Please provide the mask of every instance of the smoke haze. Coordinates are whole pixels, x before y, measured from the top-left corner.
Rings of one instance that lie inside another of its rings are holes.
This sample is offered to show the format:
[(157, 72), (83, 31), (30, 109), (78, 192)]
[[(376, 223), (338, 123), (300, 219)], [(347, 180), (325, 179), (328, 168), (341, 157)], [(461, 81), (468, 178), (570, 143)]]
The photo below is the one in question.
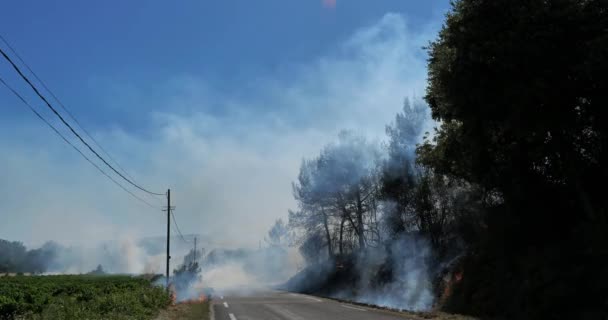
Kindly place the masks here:
[[(373, 141), (385, 139), (385, 127), (401, 109), (405, 97), (421, 95), (424, 91), (426, 56), (422, 48), (430, 38), (437, 26), (418, 27), (415, 34), (409, 30), (407, 18), (392, 12), (373, 24), (362, 28), (324, 55), (312, 61), (298, 62), (246, 82), (239, 94), (216, 92), (196, 75), (178, 75), (157, 86), (155, 99), (151, 101), (142, 88), (119, 84), (105, 85), (108, 107), (118, 109), (131, 105), (147, 105), (152, 109), (141, 118), (150, 129), (143, 132), (132, 132), (123, 127), (95, 128), (93, 134), (143, 186), (155, 186), (154, 192), (170, 188), (176, 216), (184, 232), (204, 234), (214, 241), (208, 248), (256, 248), (276, 218), (285, 217), (289, 209), (296, 207), (290, 183), (296, 179), (302, 158), (316, 153), (344, 129)], [(159, 210), (153, 210), (127, 196), (64, 146), (35, 121), (16, 127), (1, 120), (0, 133), (20, 136), (20, 140), (4, 140), (0, 142), (0, 164), (8, 175), (0, 181), (0, 192), (6, 196), (2, 206), (3, 212), (21, 212), (8, 224), (0, 225), (3, 238), (22, 241), (32, 247), (40, 246), (49, 239), (57, 240), (62, 246), (48, 272), (86, 273), (100, 264), (109, 272), (123, 273), (164, 272), (164, 253), (147, 250), (137, 239), (164, 235), (166, 216)], [(263, 269), (277, 270), (264, 253), (255, 253), (238, 260), (205, 266), (202, 277), (203, 284), (224, 289), (285, 281), (303, 265), (291, 252), (283, 258), (290, 267), (279, 273), (264, 273)], [(174, 248), (174, 264), (186, 253), (185, 249)], [(429, 304), (423, 297), (411, 306), (422, 309)], [(145, 198), (160, 209), (164, 199)], [(407, 269), (425, 269), (414, 261)], [(380, 298), (379, 304), (392, 305), (391, 300)], [(406, 286), (418, 286), (405, 277)], [(423, 289), (417, 290), (422, 297), (428, 295)], [(388, 288), (387, 295), (400, 288)], [(425, 278), (421, 270), (415, 276)], [(221, 112), (212, 111), (220, 106)]]

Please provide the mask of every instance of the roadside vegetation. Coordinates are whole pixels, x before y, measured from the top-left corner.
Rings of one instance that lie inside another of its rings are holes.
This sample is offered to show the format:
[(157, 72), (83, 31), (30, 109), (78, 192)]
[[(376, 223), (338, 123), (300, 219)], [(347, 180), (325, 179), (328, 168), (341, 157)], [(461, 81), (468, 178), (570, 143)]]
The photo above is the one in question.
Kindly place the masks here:
[(171, 300), (169, 295), (164, 288), (153, 285), (150, 280), (140, 277), (123, 276), (71, 275), (60, 275), (56, 276), (8, 276), (0, 277), (0, 319), (152, 319), (158, 315), (160, 310), (170, 305)]
[[(290, 212), (287, 232), (310, 266), (288, 283), (288, 288), (384, 306), (418, 310), (436, 309), (488, 317), (497, 316), (518, 319), (605, 319), (608, 309), (605, 290), (608, 286), (608, 203), (603, 184), (608, 178), (608, 4), (598, 0), (454, 0), (437, 39), (428, 45), (428, 85), (424, 101), (412, 99), (387, 127), (387, 144), (379, 145), (346, 131), (318, 154), (304, 160), (292, 190), (299, 207)], [(269, 235), (275, 234), (284, 223), (279, 220)], [(424, 128), (427, 122), (435, 129)]]

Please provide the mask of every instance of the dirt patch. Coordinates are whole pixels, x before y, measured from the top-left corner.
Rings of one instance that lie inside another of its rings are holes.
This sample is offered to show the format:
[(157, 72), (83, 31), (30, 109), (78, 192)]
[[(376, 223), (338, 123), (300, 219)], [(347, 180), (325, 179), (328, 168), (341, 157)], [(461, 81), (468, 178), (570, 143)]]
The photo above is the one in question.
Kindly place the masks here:
[(181, 303), (171, 306), (166, 309), (161, 311), (157, 318), (155, 320), (210, 320), (210, 308), (209, 301), (201, 301), (203, 302), (189, 303)]

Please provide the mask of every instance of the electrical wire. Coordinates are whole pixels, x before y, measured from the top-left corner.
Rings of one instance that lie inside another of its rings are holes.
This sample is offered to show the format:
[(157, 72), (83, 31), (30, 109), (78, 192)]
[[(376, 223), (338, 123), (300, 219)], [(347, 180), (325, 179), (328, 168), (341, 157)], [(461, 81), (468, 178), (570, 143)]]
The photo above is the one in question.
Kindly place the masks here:
[(0, 77), (0, 82), (7, 88), (20, 100), (41, 120), (46, 124), (65, 142), (69, 145), (76, 151), (86, 160), (105, 176), (122, 189), (136, 199), (142, 202), (152, 208), (157, 209), (157, 207), (144, 200), (133, 193), (120, 184), (90, 159), (79, 149), (73, 144), (60, 132), (48, 121), (29, 104), (23, 97)]
[(178, 225), (176, 221), (175, 215), (174, 214), (172, 210), (171, 212), (171, 216), (172, 216), (175, 227), (176, 228), (179, 235), (184, 242), (188, 243), (191, 241), (186, 240), (182, 233), (181, 232)]
[(12, 66), (17, 72), (20, 76), (34, 91), (45, 103), (60, 120), (63, 124), (67, 126), (74, 135), (96, 156), (107, 166), (113, 171), (117, 174), (123, 179), (132, 185), (141, 190), (150, 194), (159, 196), (166, 195), (163, 193), (156, 193), (148, 190), (138, 185), (126, 177), (118, 171), (111, 165), (92, 148), (73, 128), (70, 124), (66, 122), (64, 118), (59, 113), (39, 91), (32, 83), (22, 72), (19, 68), (5, 52), (0, 48), (0, 53)]
[(96, 146), (100, 148), (103, 153), (127, 176), (131, 179), (135, 180), (110, 154), (109, 152), (105, 150), (101, 144), (91, 135), (62, 102), (49, 88), (46, 84), (32, 69), (24, 60), (8, 41), (0, 34), (0, 39), (35, 78), (42, 86), (53, 98), (59, 105), (68, 115), (85, 134)]

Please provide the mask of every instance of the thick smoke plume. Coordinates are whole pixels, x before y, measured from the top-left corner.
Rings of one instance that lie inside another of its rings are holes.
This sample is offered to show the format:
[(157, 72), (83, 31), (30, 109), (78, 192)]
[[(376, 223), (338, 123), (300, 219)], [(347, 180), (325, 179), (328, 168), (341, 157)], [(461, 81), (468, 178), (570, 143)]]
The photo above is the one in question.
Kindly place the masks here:
[[(398, 109), (405, 90), (421, 92), (423, 88), (425, 58), (420, 49), (427, 41), (425, 28), (411, 32), (404, 17), (398, 14), (387, 14), (377, 23), (361, 29), (327, 55), (293, 70), (293, 78), (270, 74), (255, 90), (256, 94), (242, 99), (202, 93), (201, 79), (195, 77), (182, 79), (164, 89), (170, 94), (155, 111), (151, 124), (160, 134), (155, 145), (129, 132), (99, 132), (100, 136), (110, 142), (118, 142), (119, 154), (147, 156), (131, 165), (140, 168), (140, 173), (157, 173), (147, 177), (151, 185), (160, 185), (169, 180), (182, 189), (175, 193), (175, 201), (183, 214), (181, 221), (198, 228), (232, 248), (238, 246), (257, 247), (263, 228), (295, 205), (290, 196), (289, 183), (295, 178), (301, 157), (311, 155), (336, 134), (336, 126), (356, 131), (336, 152), (328, 153), (329, 160), (352, 159), (328, 164), (325, 177), (314, 188), (315, 192), (349, 190), (336, 185), (336, 180), (348, 186), (364, 178), (366, 191), (376, 190), (378, 181), (374, 175), (384, 159), (392, 164), (396, 177), (404, 169), (375, 139), (382, 134), (383, 127)], [(130, 203), (131, 199), (108, 187), (85, 165), (79, 166), (64, 159), (64, 153), (50, 153), (49, 160), (35, 157), (48, 143), (46, 139), (32, 148), (15, 148), (11, 145), (0, 146), (8, 156), (1, 159), (11, 175), (6, 181), (21, 181), (26, 177), (36, 177), (37, 191), (31, 197), (49, 200), (40, 208), (33, 201), (22, 216), (37, 224), (21, 223), (1, 231), (11, 237), (26, 234), (39, 243), (49, 238), (80, 243), (90, 237), (95, 241), (131, 232), (127, 226), (137, 226), (138, 234), (149, 234), (163, 219), (147, 218), (147, 212)], [(424, 290), (417, 289), (426, 287), (425, 263), (426, 252), (422, 240), (399, 242), (386, 235), (383, 222), (393, 203), (373, 200), (366, 203), (371, 209), (363, 229), (367, 249), (356, 255), (358, 246), (355, 228), (346, 223), (340, 260), (326, 260), (329, 243), (338, 254), (337, 236), (328, 237), (316, 230), (297, 243), (311, 250), (301, 250), (309, 265), (305, 270), (328, 277), (350, 265), (352, 273), (361, 279), (355, 292), (334, 289), (334, 295), (397, 306), (400, 301), (389, 301), (389, 292), (405, 298), (406, 306), (426, 306)], [(219, 291), (266, 286), (286, 281), (304, 266), (299, 255), (290, 248), (283, 253), (274, 249), (218, 250), (200, 259), (200, 280), (194, 281), (192, 295), (207, 286)], [(127, 237), (117, 241), (78, 246), (47, 245), (49, 256), (42, 255), (46, 272), (63, 273), (87, 273), (100, 265), (108, 273), (164, 273), (164, 241), (142, 241)], [(424, 129), (413, 127), (418, 134), (404, 134), (405, 158), (413, 157), (414, 145)], [(65, 194), (75, 194), (81, 201), (67, 209), (51, 200)], [(19, 195), (33, 191), (28, 188), (10, 185), (6, 199), (20, 199)], [(172, 249), (172, 270), (177, 267), (190, 248)], [(101, 209), (107, 206), (93, 197), (104, 199), (124, 199), (115, 204), (119, 216)], [(40, 181), (66, 181), (77, 188), (39, 186)], [(390, 268), (391, 278), (396, 283), (381, 282), (383, 286), (375, 285), (376, 273), (385, 274)], [(226, 117), (206, 112), (205, 105), (218, 105), (227, 110)], [(405, 118), (399, 124), (428, 124), (425, 120)], [(51, 176), (48, 172), (74, 173), (73, 177)], [(391, 246), (402, 247), (403, 255), (390, 259), (396, 252)], [(182, 113), (174, 112), (181, 104), (187, 106)], [(257, 112), (260, 106), (269, 107), (269, 112)], [(52, 171), (36, 163), (52, 164)], [(403, 144), (396, 144), (394, 150), (401, 153)], [(55, 164), (67, 164), (60, 170), (55, 170)], [(152, 105), (155, 101), (141, 101), (141, 105)], [(181, 157), (167, 158), (166, 154), (180, 154)], [(419, 284), (406, 274), (414, 274)], [(351, 167), (334, 166), (347, 163)], [(71, 224), (56, 224), (64, 220)], [(172, 245), (181, 243), (175, 238)]]
[(343, 291), (335, 293), (335, 297), (386, 307), (419, 311), (430, 309), (434, 301), (429, 263), (431, 256), (431, 249), (427, 241), (413, 236), (403, 236), (391, 242), (386, 247), (373, 249), (357, 257), (355, 269), (360, 276), (360, 280), (354, 292)]
[[(63, 274), (80, 274), (87, 273), (101, 266), (105, 272), (115, 274), (156, 274), (164, 272), (165, 258), (165, 238), (157, 238), (135, 239), (126, 237), (113, 241), (108, 241), (87, 246), (66, 246), (56, 242), (50, 241), (37, 248), (28, 250), (22, 243), (0, 240), (0, 271), (15, 272)], [(182, 257), (187, 251), (183, 244), (177, 243), (171, 246), (174, 257)]]
[(319, 295), (368, 304), (403, 310), (424, 311), (429, 310), (435, 302), (435, 295), (433, 291), (433, 280), (436, 275), (432, 263), (433, 259), (431, 247), (424, 238), (412, 235), (407, 235), (394, 240), (381, 247), (368, 249), (363, 252), (355, 253), (346, 257), (331, 259), (309, 266), (288, 281), (282, 288), (291, 291)]
[(406, 100), (403, 110), (387, 128), (388, 142), (382, 147), (352, 133), (341, 133), (337, 143), (327, 145), (316, 158), (304, 161), (298, 179), (294, 184), (294, 195), (298, 203), (298, 210), (290, 213), (290, 224), (299, 238), (300, 250), (310, 265), (286, 284), (286, 289), (399, 309), (418, 310), (429, 310), (434, 303), (433, 282), (437, 257), (427, 233), (422, 229), (420, 208), (416, 206), (418, 188), (423, 171), (416, 165), (415, 156), (416, 147), (432, 126), (428, 107), (419, 100)]
[(271, 246), (263, 248), (255, 249), (213, 249), (205, 256), (195, 261), (189, 260), (190, 254), (186, 256), (179, 268), (187, 272), (174, 272), (171, 282), (176, 290), (177, 301), (195, 299), (203, 293), (219, 295), (237, 292), (241, 294), (251, 293), (259, 290), (271, 288), (283, 283), (296, 273), (300, 261), (293, 249), (280, 246)]

